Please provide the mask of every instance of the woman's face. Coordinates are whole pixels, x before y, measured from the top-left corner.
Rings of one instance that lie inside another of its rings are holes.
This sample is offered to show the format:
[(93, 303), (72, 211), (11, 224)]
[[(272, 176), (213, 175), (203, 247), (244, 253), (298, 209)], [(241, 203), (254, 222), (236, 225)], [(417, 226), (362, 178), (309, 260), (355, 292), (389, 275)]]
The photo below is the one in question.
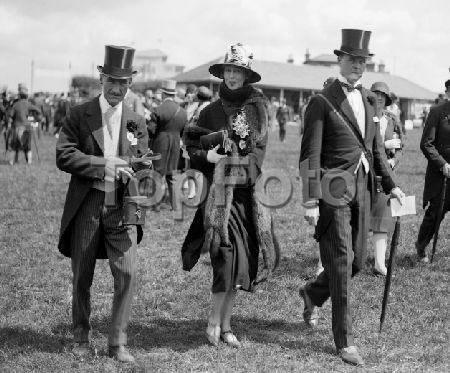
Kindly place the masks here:
[(246, 78), (246, 74), (244, 70), (238, 67), (228, 65), (224, 67), (224, 71), (223, 75), (224, 77), (224, 81), (227, 87), (232, 90), (235, 90), (242, 87), (244, 85)]
[(377, 106), (380, 108), (384, 108), (386, 105), (386, 98), (384, 93), (379, 92), (375, 92), (375, 93), (377, 97)]

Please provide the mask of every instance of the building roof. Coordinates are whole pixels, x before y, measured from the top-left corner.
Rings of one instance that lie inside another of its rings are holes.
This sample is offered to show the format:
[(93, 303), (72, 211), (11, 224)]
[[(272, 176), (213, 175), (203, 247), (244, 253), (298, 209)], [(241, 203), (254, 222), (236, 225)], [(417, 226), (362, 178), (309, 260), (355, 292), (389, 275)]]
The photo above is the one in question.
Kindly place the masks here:
[(140, 50), (136, 51), (136, 53), (135, 57), (153, 58), (158, 57), (167, 57), (166, 53), (165, 53), (159, 49), (149, 49), (147, 50)]
[(336, 63), (337, 63), (337, 56), (333, 54), (321, 54), (321, 55), (311, 58), (304, 62), (311, 62), (309, 61), (316, 62)]
[[(323, 66), (303, 64), (299, 65), (286, 63), (258, 60), (254, 60), (253, 69), (261, 75), (262, 80), (254, 85), (264, 88), (283, 88), (289, 90), (307, 90), (320, 91), (323, 87), (323, 83), (327, 78), (337, 76), (339, 73), (338, 66)], [(365, 72), (362, 81), (363, 85), (369, 88), (375, 82), (380, 81), (384, 81), (397, 96), (401, 98), (425, 100), (433, 100), (437, 97), (436, 93), (429, 90), (400, 76), (387, 73), (371, 72)], [(174, 78), (180, 83), (186, 83), (203, 84), (211, 82), (217, 83), (221, 80), (209, 74), (208, 68), (213, 64), (222, 62), (224, 57), (221, 57), (180, 74)]]

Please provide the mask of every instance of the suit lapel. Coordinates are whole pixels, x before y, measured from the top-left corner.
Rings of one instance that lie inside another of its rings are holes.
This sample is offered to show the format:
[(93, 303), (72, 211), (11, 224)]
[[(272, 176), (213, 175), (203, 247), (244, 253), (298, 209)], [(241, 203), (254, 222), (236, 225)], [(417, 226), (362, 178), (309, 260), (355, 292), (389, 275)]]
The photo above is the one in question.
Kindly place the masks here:
[(94, 138), (104, 154), (104, 139), (102, 123), (102, 116), (100, 106), (99, 99), (98, 97), (92, 100), (86, 112), (87, 118), (87, 122)]
[(369, 103), (368, 98), (367, 90), (363, 88), (362, 93), (363, 102), (365, 110), (365, 135), (366, 133), (365, 139), (369, 144), (373, 137), (372, 132), (375, 127), (373, 122), (373, 118), (375, 114), (374, 110), (371, 104)]
[(330, 91), (331, 95), (334, 99), (336, 104), (335, 108), (340, 108), (340, 112), (356, 132), (362, 142), (364, 141), (360, 129), (353, 111), (341, 86), (337, 78), (334, 83), (330, 87)]

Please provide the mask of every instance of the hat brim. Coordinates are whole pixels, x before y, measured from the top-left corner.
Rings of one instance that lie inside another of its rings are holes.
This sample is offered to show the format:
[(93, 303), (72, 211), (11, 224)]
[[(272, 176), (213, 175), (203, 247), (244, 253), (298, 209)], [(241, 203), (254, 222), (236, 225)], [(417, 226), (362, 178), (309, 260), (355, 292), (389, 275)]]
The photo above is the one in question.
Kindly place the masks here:
[(138, 72), (135, 70), (130, 73), (116, 74), (107, 73), (103, 71), (103, 66), (97, 66), (97, 70), (102, 74), (106, 76), (118, 79), (126, 79), (131, 78), (137, 74)]
[(385, 98), (385, 106), (390, 106), (392, 104), (392, 100), (390, 96), (385, 92), (378, 90), (372, 90), (373, 93), (378, 92), (384, 94)]
[(237, 67), (247, 72), (247, 77), (248, 75), (247, 82), (250, 83), (255, 83), (260, 81), (261, 77), (258, 73), (251, 69), (238, 65), (230, 63), (221, 63), (219, 64), (215, 64), (210, 66), (209, 68), (209, 72), (214, 76), (220, 79), (223, 79), (223, 74), (225, 65), (226, 66), (232, 66)]
[(161, 92), (162, 92), (168, 95), (176, 95), (177, 91), (176, 93), (176, 90), (167, 90), (163, 88), (161, 88)]
[(334, 50), (334, 54), (338, 56), (345, 54), (345, 55), (349, 55), (355, 57), (362, 57), (366, 58), (374, 56), (374, 54), (369, 53), (362, 51), (348, 51), (338, 50)]

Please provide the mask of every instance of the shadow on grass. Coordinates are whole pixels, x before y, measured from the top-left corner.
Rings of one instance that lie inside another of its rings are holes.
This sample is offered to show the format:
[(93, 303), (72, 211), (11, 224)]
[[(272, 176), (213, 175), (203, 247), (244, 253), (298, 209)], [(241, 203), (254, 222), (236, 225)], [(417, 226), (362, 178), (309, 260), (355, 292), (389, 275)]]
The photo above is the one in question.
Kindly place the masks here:
[(29, 328), (13, 327), (4, 327), (0, 329), (0, 350), (8, 350), (16, 354), (35, 352), (35, 351), (51, 353), (58, 353), (63, 352), (66, 345), (71, 342), (68, 338), (62, 335), (56, 335), (46, 334)]
[[(136, 348), (151, 351), (156, 348), (167, 348), (182, 353), (202, 347), (209, 344), (205, 336), (205, 331), (207, 324), (205, 319), (184, 320), (152, 319), (147, 323), (131, 322), (128, 328), (128, 344), (130, 348)], [(268, 344), (276, 344), (284, 348), (295, 349), (313, 349), (314, 351), (333, 352), (329, 341), (323, 341), (315, 336), (315, 331), (302, 322), (289, 322), (280, 319), (266, 320), (237, 316), (232, 318), (232, 323), (239, 338), (245, 338), (255, 343)], [(93, 321), (93, 328), (107, 337), (108, 331), (109, 319)]]
[(293, 257), (281, 257), (279, 264), (274, 273), (274, 277), (281, 274), (284, 276), (289, 275), (302, 278), (303, 280), (307, 280), (311, 279), (315, 276), (315, 272), (318, 260), (318, 255), (317, 257), (309, 256), (297, 256)]

